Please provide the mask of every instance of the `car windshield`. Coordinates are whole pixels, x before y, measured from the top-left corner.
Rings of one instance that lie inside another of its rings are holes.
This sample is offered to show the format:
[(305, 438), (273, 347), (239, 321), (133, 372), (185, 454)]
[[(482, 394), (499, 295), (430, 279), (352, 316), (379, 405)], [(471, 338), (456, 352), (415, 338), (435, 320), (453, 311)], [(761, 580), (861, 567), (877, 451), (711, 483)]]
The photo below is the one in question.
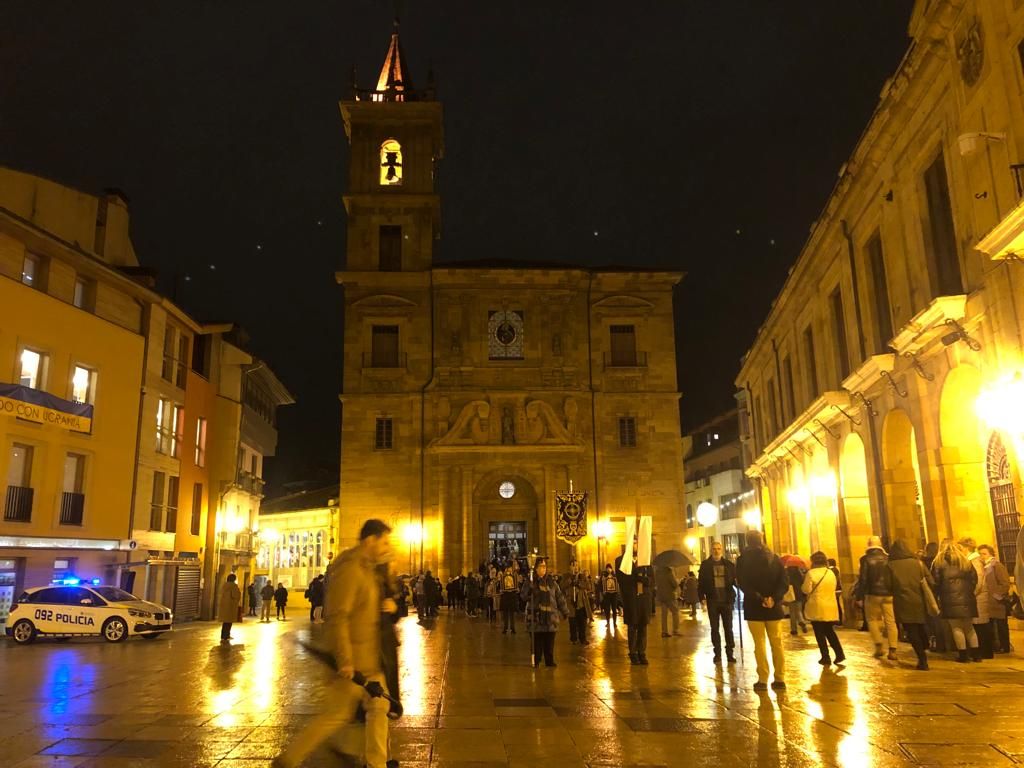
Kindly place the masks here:
[(95, 592), (108, 601), (113, 602), (137, 601), (139, 598), (125, 591), (115, 587), (106, 586), (92, 587)]

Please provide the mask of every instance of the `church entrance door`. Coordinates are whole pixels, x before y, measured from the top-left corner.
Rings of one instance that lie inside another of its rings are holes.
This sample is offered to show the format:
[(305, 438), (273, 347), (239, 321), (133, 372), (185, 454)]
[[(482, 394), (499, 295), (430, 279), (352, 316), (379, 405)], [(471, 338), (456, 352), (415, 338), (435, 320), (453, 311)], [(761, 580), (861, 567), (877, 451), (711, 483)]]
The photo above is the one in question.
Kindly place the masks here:
[(492, 561), (496, 560), (507, 561), (523, 557), (528, 551), (528, 545), (527, 526), (525, 521), (500, 521), (489, 523), (489, 548), (488, 559)]

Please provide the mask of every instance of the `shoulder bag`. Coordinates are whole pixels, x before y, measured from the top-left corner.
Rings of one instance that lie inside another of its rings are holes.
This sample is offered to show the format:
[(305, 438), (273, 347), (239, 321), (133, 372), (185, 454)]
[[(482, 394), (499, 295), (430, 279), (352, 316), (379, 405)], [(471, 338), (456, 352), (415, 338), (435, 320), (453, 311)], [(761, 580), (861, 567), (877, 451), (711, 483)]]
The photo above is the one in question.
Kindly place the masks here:
[(922, 576), (920, 582), (920, 586), (922, 598), (926, 612), (931, 617), (938, 617), (940, 613), (940, 609), (935, 596), (930, 586), (922, 563)]

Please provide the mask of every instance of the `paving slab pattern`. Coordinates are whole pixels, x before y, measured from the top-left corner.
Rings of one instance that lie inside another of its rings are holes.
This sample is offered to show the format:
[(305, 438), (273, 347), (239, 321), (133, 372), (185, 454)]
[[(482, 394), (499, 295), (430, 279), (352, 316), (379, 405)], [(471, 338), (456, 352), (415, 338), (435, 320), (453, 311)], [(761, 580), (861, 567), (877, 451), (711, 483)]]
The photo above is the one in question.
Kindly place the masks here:
[[(624, 629), (615, 634), (595, 622), (589, 647), (570, 645), (565, 631), (557, 638), (557, 668), (531, 667), (527, 634), (504, 635), (485, 619), (443, 614), (421, 625), (414, 615), (400, 624), (404, 717), (392, 725), (392, 748), (404, 768), (639, 767), (748, 768), (758, 766), (873, 768), (895, 766), (1008, 766), (1024, 763), (1024, 659), (1015, 654), (965, 666), (935, 655), (930, 672), (915, 671), (910, 647), (901, 645), (899, 662), (874, 659), (865, 633), (841, 631), (849, 662), (843, 667), (821, 668), (812, 636), (787, 637), (787, 691), (758, 693), (751, 688), (757, 677), (749, 642), (734, 665), (714, 666), (704, 624), (684, 619), (682, 637), (661, 638), (651, 632), (648, 668), (628, 664)], [(28, 647), (0, 644), (0, 767), (65, 766), (104, 768), (263, 768), (311, 715), (331, 704), (326, 670), (297, 644), (319, 629), (302, 620), (264, 624), (250, 621), (235, 626), (232, 644), (219, 644), (219, 624), (191, 624), (156, 642), (40, 641)], [(310, 759), (309, 766), (340, 765), (323, 749)], [(1012, 638), (1024, 649), (1024, 637)]]

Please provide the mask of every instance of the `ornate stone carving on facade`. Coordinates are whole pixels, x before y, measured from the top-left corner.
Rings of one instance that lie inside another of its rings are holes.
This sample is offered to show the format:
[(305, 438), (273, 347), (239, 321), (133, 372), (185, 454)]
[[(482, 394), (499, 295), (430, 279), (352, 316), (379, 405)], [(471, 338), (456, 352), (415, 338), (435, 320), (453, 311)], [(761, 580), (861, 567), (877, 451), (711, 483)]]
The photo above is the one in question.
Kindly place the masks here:
[(515, 426), (511, 407), (506, 406), (502, 409), (501, 424), (501, 443), (504, 445), (512, 445), (516, 443)]
[(486, 445), (489, 441), (489, 426), (490, 404), (483, 400), (474, 400), (464, 405), (451, 430), (433, 442), (442, 445)]
[[(490, 420), (491, 404), (484, 400), (474, 400), (464, 405), (451, 429), (432, 443), (440, 446), (503, 445), (575, 445), (577, 441), (574, 432), (570, 432), (553, 408), (544, 401), (536, 400), (520, 405), (507, 404), (502, 406), (500, 419), (493, 429)], [(440, 430), (441, 424), (440, 417), (437, 424)], [(575, 432), (575, 419), (571, 421)]]
[(567, 397), (564, 402), (563, 409), (565, 417), (565, 425), (567, 433), (574, 439), (577, 433), (577, 428), (578, 406), (574, 397)]

